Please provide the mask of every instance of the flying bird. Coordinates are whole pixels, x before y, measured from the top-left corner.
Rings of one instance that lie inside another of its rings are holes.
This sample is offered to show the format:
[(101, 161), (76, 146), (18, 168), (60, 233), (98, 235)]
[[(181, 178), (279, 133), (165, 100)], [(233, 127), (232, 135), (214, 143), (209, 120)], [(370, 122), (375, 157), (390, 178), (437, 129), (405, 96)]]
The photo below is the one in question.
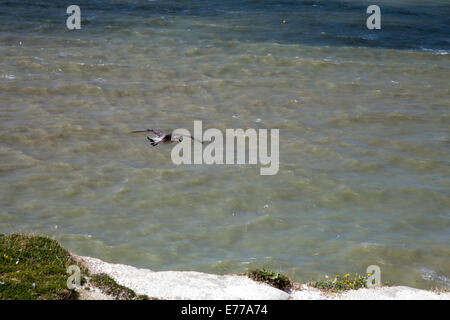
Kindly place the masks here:
[(171, 131), (171, 133), (165, 133), (160, 130), (156, 129), (147, 129), (143, 130), (137, 130), (130, 132), (133, 133), (145, 133), (150, 132), (156, 135), (157, 136), (152, 138), (148, 136), (147, 137), (147, 138), (152, 146), (155, 146), (161, 143), (162, 144), (168, 144), (172, 143), (176, 141), (181, 142), (184, 136), (190, 138), (203, 144), (203, 141), (200, 141), (196, 139), (191, 136), (181, 134), (173, 135)]

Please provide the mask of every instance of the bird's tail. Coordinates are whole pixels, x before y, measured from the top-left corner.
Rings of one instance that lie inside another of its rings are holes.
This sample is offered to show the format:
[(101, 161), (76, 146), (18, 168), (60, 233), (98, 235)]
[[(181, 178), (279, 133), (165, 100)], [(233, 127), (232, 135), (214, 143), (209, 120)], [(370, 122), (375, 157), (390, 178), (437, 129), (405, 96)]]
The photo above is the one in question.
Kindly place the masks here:
[(159, 143), (155, 142), (155, 140), (149, 137), (146, 138), (151, 142), (149, 143), (153, 146), (155, 146)]

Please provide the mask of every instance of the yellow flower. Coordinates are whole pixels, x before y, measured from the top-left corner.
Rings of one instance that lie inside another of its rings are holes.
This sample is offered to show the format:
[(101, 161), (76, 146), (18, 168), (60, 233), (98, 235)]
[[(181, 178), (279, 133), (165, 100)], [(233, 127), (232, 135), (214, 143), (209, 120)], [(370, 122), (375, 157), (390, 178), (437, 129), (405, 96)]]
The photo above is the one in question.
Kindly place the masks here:
[(351, 281), (349, 284), (350, 285), (352, 285)]
[(4, 258), (6, 258), (7, 260), (8, 256), (9, 255), (4, 254)]
[(338, 276), (340, 275), (336, 275), (336, 278), (340, 277)]
[(370, 277), (372, 275), (369, 273), (366, 275)]
[(346, 274), (346, 275), (343, 276), (346, 277), (350, 276), (350, 274)]

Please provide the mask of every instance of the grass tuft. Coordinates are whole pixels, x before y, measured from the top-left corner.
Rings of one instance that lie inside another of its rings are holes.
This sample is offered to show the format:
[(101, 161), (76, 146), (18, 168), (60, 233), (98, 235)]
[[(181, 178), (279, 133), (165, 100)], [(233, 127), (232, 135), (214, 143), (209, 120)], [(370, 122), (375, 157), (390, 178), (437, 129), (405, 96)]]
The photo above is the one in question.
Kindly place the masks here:
[(348, 274), (342, 275), (344, 276), (336, 275), (335, 277), (328, 279), (324, 281), (318, 281), (310, 284), (314, 287), (329, 292), (342, 292), (350, 290), (356, 290), (362, 288), (367, 288), (367, 280), (370, 275), (358, 275), (356, 272), (354, 275)]
[(254, 280), (266, 283), (274, 287), (284, 291), (289, 291), (293, 286), (292, 282), (286, 275), (276, 272), (262, 268), (262, 269), (251, 270), (246, 273), (248, 277)]
[(116, 281), (106, 274), (100, 273), (101, 274), (96, 274), (91, 277), (89, 281), (96, 287), (100, 289), (105, 293), (114, 297), (119, 300), (149, 300), (148, 296), (144, 295), (138, 295), (132, 290), (128, 288), (118, 284)]

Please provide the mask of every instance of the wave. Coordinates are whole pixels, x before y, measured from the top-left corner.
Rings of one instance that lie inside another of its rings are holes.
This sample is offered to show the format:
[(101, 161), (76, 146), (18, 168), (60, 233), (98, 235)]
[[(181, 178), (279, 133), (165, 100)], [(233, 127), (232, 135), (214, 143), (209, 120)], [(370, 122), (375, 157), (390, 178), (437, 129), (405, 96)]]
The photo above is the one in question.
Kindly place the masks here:
[(426, 52), (430, 52), (434, 54), (441, 55), (446, 55), (450, 53), (450, 50), (436, 49), (430, 49), (422, 47), (420, 47), (421, 50)]

